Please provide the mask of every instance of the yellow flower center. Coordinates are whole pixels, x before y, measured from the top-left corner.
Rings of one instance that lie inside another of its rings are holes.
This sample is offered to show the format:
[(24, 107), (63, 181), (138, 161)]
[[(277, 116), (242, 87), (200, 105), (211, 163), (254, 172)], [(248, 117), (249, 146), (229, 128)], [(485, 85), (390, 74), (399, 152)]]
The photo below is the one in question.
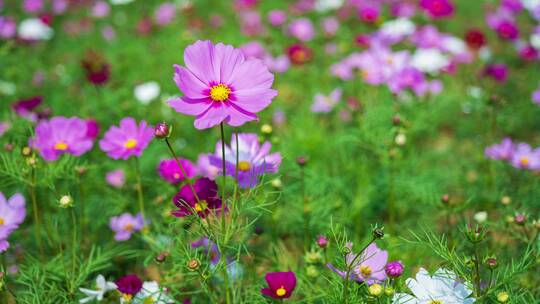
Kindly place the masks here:
[(360, 273), (361, 273), (363, 277), (369, 277), (372, 273), (372, 269), (368, 266), (363, 265), (361, 266), (360, 267)]
[(361, 70), (361, 71), (360, 73), (362, 78), (364, 79), (368, 78), (369, 74), (370, 73), (366, 70)]
[(196, 203), (194, 208), (197, 212), (201, 212), (207, 209), (208, 204), (207, 203), (205, 200), (201, 200), (197, 203)]
[(241, 171), (249, 171), (251, 168), (251, 166), (249, 162), (247, 161), (239, 161), (238, 165), (238, 169)]
[(428, 303), (431, 304), (444, 304), (443, 301), (439, 300), (432, 300)]
[(151, 296), (147, 298), (146, 298), (143, 303), (144, 304), (153, 304), (155, 302), (153, 298)]
[(4, 225), (5, 221), (4, 219), (0, 217), (0, 226)]
[(125, 301), (129, 303), (129, 301), (130, 303), (132, 299), (132, 295), (128, 294), (123, 294), (122, 296)]
[(276, 295), (280, 297), (284, 296), (286, 293), (286, 288), (285, 290), (284, 286), (282, 286), (276, 290)]
[(220, 83), (220, 84), (212, 86), (210, 92), (210, 96), (213, 101), (224, 101), (228, 99), (231, 92), (231, 90), (227, 85)]
[(136, 139), (131, 138), (129, 139), (124, 143), (124, 147), (128, 149), (132, 149), (136, 147), (138, 143)]
[(124, 226), (124, 230), (129, 231), (131, 232), (134, 228), (133, 224), (129, 223)]
[(527, 166), (529, 163), (530, 162), (528, 157), (521, 157), (520, 160), (520, 164), (523, 166)]
[(54, 148), (55, 150), (64, 151), (68, 149), (68, 145), (63, 141), (58, 141), (54, 146)]

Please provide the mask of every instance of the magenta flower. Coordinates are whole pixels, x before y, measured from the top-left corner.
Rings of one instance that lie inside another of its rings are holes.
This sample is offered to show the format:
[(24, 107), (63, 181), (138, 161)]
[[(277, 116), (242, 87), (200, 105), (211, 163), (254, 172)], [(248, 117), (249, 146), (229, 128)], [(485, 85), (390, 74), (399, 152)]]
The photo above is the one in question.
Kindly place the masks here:
[(519, 36), (519, 29), (517, 25), (514, 17), (508, 10), (502, 9), (498, 9), (496, 12), (490, 13), (486, 15), (486, 21), (489, 27), (496, 31), (499, 37), (506, 40), (516, 40)]
[(144, 226), (144, 222), (141, 213), (139, 213), (135, 216), (128, 213), (125, 213), (119, 216), (112, 217), (109, 224), (110, 228), (116, 233), (114, 237), (116, 241), (124, 241), (129, 240), (133, 232), (140, 231)]
[(268, 273), (264, 276), (269, 288), (260, 289), (262, 294), (276, 299), (282, 299), (289, 298), (294, 290), (296, 286), (297, 281), (294, 272), (278, 272)]
[[(387, 277), (385, 271), (385, 267), (388, 257), (387, 251), (382, 250), (377, 247), (375, 243), (371, 243), (361, 254), (355, 261), (356, 253), (347, 253), (346, 262), (348, 266), (352, 267), (352, 271), (349, 275), (349, 280), (355, 280), (359, 282), (364, 282), (368, 285), (384, 281)], [(336, 269), (332, 264), (328, 264), (327, 266), (338, 275), (345, 278), (347, 272)]]
[(184, 61), (187, 68), (175, 65), (175, 74), (174, 79), (180, 90), (184, 93), (183, 97), (173, 99), (168, 102), (176, 111), (184, 114), (197, 116), (194, 124), (197, 129), (209, 128), (223, 122), (233, 126), (240, 126), (246, 122), (258, 119), (256, 113), (267, 107), (278, 92), (271, 89), (274, 78), (262, 61), (255, 59), (246, 59), (240, 50), (220, 43), (215, 45), (208, 41), (198, 41), (187, 47), (184, 53)]
[(519, 143), (516, 147), (509, 162), (516, 168), (523, 169), (536, 170), (540, 170), (540, 148), (533, 149), (529, 145), (524, 143)]
[[(257, 134), (247, 133), (240, 133), (238, 136), (238, 145), (239, 149), (238, 154), (238, 183), (241, 188), (251, 188), (258, 184), (258, 177), (267, 173), (276, 173), (281, 163), (281, 154), (277, 153), (269, 154), (272, 145), (267, 141), (260, 145)], [(233, 134), (230, 146), (225, 145), (226, 175), (235, 177), (236, 173), (236, 158), (237, 154), (236, 147), (236, 139)], [(222, 167), (221, 140), (216, 145), (216, 150), (215, 154), (209, 156), (211, 164), (219, 168), (221, 173)]]
[(94, 119), (88, 119), (86, 120), (87, 128), (87, 137), (93, 140), (98, 136), (100, 131), (100, 127), (96, 120)]
[(0, 194), (0, 253), (6, 251), (9, 247), (9, 243), (7, 240), (8, 236), (19, 227), (19, 225), (23, 222), (26, 215), (25, 200), (22, 194), (18, 193), (14, 194), (10, 199), (6, 199), (4, 195), (1, 191)]
[(497, 160), (509, 160), (512, 156), (513, 152), (515, 148), (514, 144), (510, 138), (504, 138), (502, 142), (499, 144), (495, 144), (490, 146), (485, 149), (485, 156), (492, 159)]
[[(167, 159), (162, 161), (158, 164), (157, 170), (161, 178), (170, 183), (174, 185), (179, 183), (185, 180), (186, 178), (183, 174), (181, 169), (177, 163), (175, 159)], [(192, 178), (197, 175), (197, 169), (190, 160), (184, 159), (179, 159), (179, 161), (183, 167), (186, 172), (188, 178)]]
[(506, 65), (504, 64), (490, 64), (485, 67), (482, 73), (485, 76), (487, 76), (493, 79), (497, 82), (502, 83), (506, 81), (508, 76), (508, 69)]
[(17, 24), (14, 19), (10, 17), (0, 16), (0, 38), (3, 39), (9, 39), (15, 37), (17, 30)]
[(196, 198), (192, 191), (191, 187), (187, 184), (181, 187), (180, 191), (173, 197), (173, 202), (179, 210), (172, 211), (172, 215), (176, 217), (183, 217), (194, 214), (193, 211), (196, 211), (198, 216), (202, 218), (206, 217), (211, 212), (218, 212), (221, 208), (221, 200), (219, 197), (217, 183), (206, 178), (200, 178), (193, 183), (193, 188), (198, 196)]
[(40, 121), (36, 127), (35, 132), (35, 137), (31, 139), (31, 146), (37, 149), (42, 157), (47, 161), (54, 161), (61, 155), (66, 153), (78, 156), (82, 155), (91, 149), (93, 145), (93, 140), (87, 136), (87, 122), (77, 117), (68, 118), (59, 116), (47, 121)]
[(314, 98), (314, 101), (311, 107), (311, 111), (315, 113), (327, 113), (331, 111), (341, 100), (342, 95), (342, 91), (340, 88), (336, 88), (327, 96), (317, 93)]
[(138, 126), (134, 118), (129, 117), (121, 119), (119, 126), (111, 126), (99, 143), (100, 148), (110, 157), (114, 159), (122, 159), (126, 160), (131, 156), (141, 157), (143, 151), (148, 145), (153, 137), (154, 131), (152, 127), (148, 126), (144, 119)]
[(113, 187), (117, 188), (121, 188), (124, 186), (125, 182), (125, 174), (123, 170), (121, 169), (117, 169), (119, 170), (114, 170), (107, 173), (106, 176), (106, 182)]
[(44, 1), (42, 0), (24, 0), (23, 4), (23, 8), (26, 13), (30, 13), (30, 14), (34, 13), (38, 13), (43, 10), (44, 6)]
[(310, 19), (306, 18), (301, 18), (293, 21), (289, 24), (288, 29), (290, 35), (303, 42), (312, 40), (315, 36), (315, 32), (313, 24)]
[(12, 108), (18, 116), (24, 117), (32, 121), (36, 121), (37, 119), (36, 108), (42, 104), (43, 100), (43, 96), (33, 96), (26, 99), (22, 99), (12, 104)]
[(533, 102), (538, 105), (540, 105), (540, 87), (533, 92), (531, 97)]
[(177, 9), (175, 4), (170, 2), (165, 2), (158, 7), (154, 15), (154, 19), (157, 25), (164, 26), (170, 24), (174, 19), (176, 15), (176, 11)]
[(448, 17), (452, 15), (454, 11), (454, 7), (453, 3), (449, 0), (420, 0), (420, 7), (431, 17), (435, 19), (440, 18)]
[(390, 277), (395, 278), (400, 277), (404, 270), (404, 267), (401, 261), (391, 261), (393, 262), (389, 262), (385, 267), (385, 270), (386, 274)]
[(142, 280), (136, 275), (135, 274), (131, 274), (123, 277), (115, 281), (116, 287), (117, 285), (117, 290), (123, 294), (124, 295), (128, 295), (132, 296), (136, 295), (139, 291), (141, 291), (143, 284)]

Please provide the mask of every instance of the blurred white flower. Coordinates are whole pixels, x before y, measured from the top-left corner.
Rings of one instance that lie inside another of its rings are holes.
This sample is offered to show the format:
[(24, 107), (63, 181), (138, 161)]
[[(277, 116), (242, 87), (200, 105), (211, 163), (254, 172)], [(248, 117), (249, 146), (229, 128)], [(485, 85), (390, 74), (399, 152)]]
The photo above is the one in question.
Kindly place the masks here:
[(52, 29), (46, 24), (38, 18), (34, 18), (28, 19), (22, 21), (18, 26), (18, 35), (21, 39), (28, 40), (48, 40), (52, 38), (54, 34), (54, 30)]
[(119, 5), (128, 4), (134, 1), (135, 0), (110, 0), (110, 3), (113, 5)]
[(4, 95), (13, 95), (16, 91), (16, 85), (13, 83), (1, 80), (0, 81), (0, 93)]
[(539, 50), (540, 50), (540, 34), (532, 34), (530, 38), (530, 42), (533, 47)]
[(399, 133), (395, 138), (395, 143), (400, 146), (404, 145), (406, 142), (406, 135), (403, 133)]
[(150, 81), (136, 86), (134, 90), (134, 94), (136, 99), (141, 103), (146, 105), (159, 96), (160, 92), (160, 87), (158, 83), (154, 81)]
[(479, 223), (483, 223), (487, 220), (488, 214), (486, 211), (481, 211), (474, 214), (474, 220)]
[(339, 8), (343, 5), (344, 1), (345, 0), (317, 0), (315, 4), (315, 9), (320, 12), (327, 12), (325, 11), (335, 10)]
[(430, 49), (418, 49), (414, 54), (412, 58), (411, 65), (419, 70), (423, 72), (434, 74), (438, 73), (442, 69), (448, 66), (450, 62), (448, 58), (441, 51), (437, 49), (432, 48)]
[(106, 281), (103, 275), (98, 275), (96, 279), (96, 290), (94, 290), (83, 288), (79, 288), (80, 291), (84, 293), (87, 297), (79, 300), (79, 303), (87, 303), (96, 300), (99, 302), (103, 299), (105, 293), (112, 290), (116, 290), (117, 287), (115, 283)]
[(165, 304), (174, 303), (174, 301), (168, 296), (163, 288), (160, 288), (158, 283), (154, 281), (144, 282), (141, 291), (137, 294), (133, 300), (133, 304), (144, 304), (148, 303), (159, 304)]
[(407, 18), (399, 18), (394, 20), (388, 21), (382, 24), (379, 32), (389, 37), (403, 37), (408, 35), (413, 34), (416, 28), (415, 24)]
[(490, 61), (491, 57), (492, 57), (492, 53), (490, 48), (486, 46), (480, 49), (478, 54), (480, 59), (484, 62), (486, 62)]

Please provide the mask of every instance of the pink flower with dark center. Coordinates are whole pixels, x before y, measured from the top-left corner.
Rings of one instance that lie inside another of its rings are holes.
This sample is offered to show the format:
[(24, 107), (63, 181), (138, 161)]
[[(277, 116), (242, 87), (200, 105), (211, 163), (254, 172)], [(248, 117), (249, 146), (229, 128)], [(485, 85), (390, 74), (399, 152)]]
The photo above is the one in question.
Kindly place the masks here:
[(154, 131), (152, 127), (148, 126), (146, 122), (142, 121), (138, 125), (134, 118), (129, 117), (121, 119), (119, 126), (113, 126), (109, 128), (104, 135), (103, 139), (99, 143), (100, 148), (110, 157), (114, 159), (123, 159), (125, 160), (132, 156), (140, 157), (143, 151), (148, 145), (153, 137)]
[(31, 146), (35, 147), (46, 161), (54, 161), (61, 155), (66, 153), (79, 156), (85, 153), (91, 149), (93, 145), (93, 139), (88, 137), (87, 128), (87, 121), (75, 117), (69, 118), (58, 116), (48, 121), (44, 120), (40, 121), (36, 127), (35, 132), (35, 137), (31, 139)]
[(197, 214), (199, 217), (204, 218), (212, 212), (216, 213), (221, 211), (222, 204), (219, 196), (217, 183), (206, 178), (199, 178), (193, 185), (193, 189), (198, 196), (195, 196), (190, 186), (187, 184), (181, 187), (180, 191), (174, 196), (173, 201), (174, 205), (179, 209), (172, 211), (172, 215), (176, 217), (184, 217), (190, 215)]
[(441, 18), (452, 16), (454, 11), (454, 7), (453, 3), (449, 0), (420, 0), (420, 7), (431, 17), (436, 19)]
[(292, 294), (295, 288), (297, 283), (296, 278), (294, 272), (275, 272), (271, 273), (267, 273), (265, 276), (265, 279), (269, 287), (261, 289), (261, 293), (272, 298), (277, 299), (282, 299), (289, 298)]
[[(186, 178), (183, 174), (181, 169), (177, 164), (176, 160), (172, 159), (167, 159), (162, 161), (158, 164), (157, 170), (159, 174), (163, 179), (171, 184), (177, 184), (185, 180)], [(179, 159), (179, 161), (186, 172), (188, 178), (192, 178), (197, 175), (197, 171), (195, 167), (192, 162), (186, 159)]]
[(277, 95), (277, 91), (271, 89), (274, 78), (262, 61), (257, 59), (246, 59), (241, 50), (220, 43), (215, 45), (208, 41), (198, 41), (185, 49), (184, 56), (185, 67), (174, 65), (175, 72), (174, 79), (179, 89), (184, 93), (183, 97), (175, 98), (168, 101), (169, 105), (178, 112), (188, 115), (197, 116), (194, 124), (197, 129), (206, 129), (224, 122), (232, 126), (240, 126), (249, 121), (258, 120), (256, 113), (269, 106), (273, 98)]

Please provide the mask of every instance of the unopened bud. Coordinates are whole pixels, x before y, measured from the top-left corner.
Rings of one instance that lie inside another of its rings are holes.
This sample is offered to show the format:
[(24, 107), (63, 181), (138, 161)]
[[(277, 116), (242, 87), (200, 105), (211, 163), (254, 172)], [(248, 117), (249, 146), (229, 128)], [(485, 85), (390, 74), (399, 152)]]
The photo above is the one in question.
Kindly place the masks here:
[(271, 181), (272, 188), (273, 187), (278, 189), (281, 188), (283, 184), (282, 183), (281, 179), (277, 178), (276, 178)]
[(520, 214), (516, 214), (514, 218), (515, 223), (519, 225), (524, 225), (526, 221), (526, 215), (522, 213), (518, 213)]
[(319, 276), (319, 271), (318, 271), (316, 266), (312, 265), (308, 266), (307, 265), (306, 272), (307, 276), (313, 278), (315, 278)]
[(23, 156), (27, 156), (26, 157), (31, 155), (32, 153), (32, 149), (30, 147), (26, 146), (22, 148), (21, 153)]
[(402, 121), (399, 115), (396, 115), (392, 117), (392, 124), (395, 126), (399, 126), (402, 122)]
[(167, 252), (163, 252), (159, 253), (155, 258), (155, 261), (159, 263), (160, 263), (164, 262), (169, 255), (169, 253)]
[(484, 262), (487, 268), (492, 269), (493, 269), (497, 268), (498, 264), (498, 262), (496, 258), (494, 257), (488, 257)]
[(383, 291), (383, 287), (379, 284), (374, 284), (370, 286), (369, 286), (368, 290), (369, 294), (375, 297), (380, 297)]
[(506, 292), (499, 292), (497, 295), (497, 301), (500, 303), (504, 303), (508, 302), (509, 298), (509, 294)]
[(385, 295), (389, 297), (391, 297), (395, 294), (395, 290), (391, 287), (386, 287), (384, 290)]
[(69, 195), (63, 195), (59, 200), (59, 206), (62, 208), (68, 208), (73, 206), (73, 198)]
[(272, 133), (273, 129), (271, 125), (267, 124), (263, 124), (261, 127), (261, 132), (266, 135), (268, 135)]
[(159, 139), (164, 139), (169, 137), (172, 131), (172, 129), (169, 125), (164, 122), (157, 123), (154, 129), (154, 136)]
[(508, 196), (503, 196), (501, 199), (501, 204), (505, 205), (509, 205), (511, 202), (511, 198)]
[(444, 204), (448, 204), (450, 201), (450, 195), (448, 194), (443, 194), (441, 197), (441, 202)]
[(317, 238), (317, 245), (321, 248), (326, 248), (328, 245), (328, 240), (325, 236), (321, 235), (320, 234)]
[(188, 261), (187, 266), (189, 270), (193, 271), (197, 270), (200, 266), (200, 262), (196, 259), (192, 259)]
[(297, 157), (296, 161), (297, 163), (300, 167), (304, 167), (307, 163), (307, 158), (303, 156), (299, 156), (301, 157)]
[(383, 229), (379, 228), (374, 228), (376, 229), (373, 229), (372, 233), (374, 238), (376, 239), (380, 239), (384, 237), (384, 233)]

